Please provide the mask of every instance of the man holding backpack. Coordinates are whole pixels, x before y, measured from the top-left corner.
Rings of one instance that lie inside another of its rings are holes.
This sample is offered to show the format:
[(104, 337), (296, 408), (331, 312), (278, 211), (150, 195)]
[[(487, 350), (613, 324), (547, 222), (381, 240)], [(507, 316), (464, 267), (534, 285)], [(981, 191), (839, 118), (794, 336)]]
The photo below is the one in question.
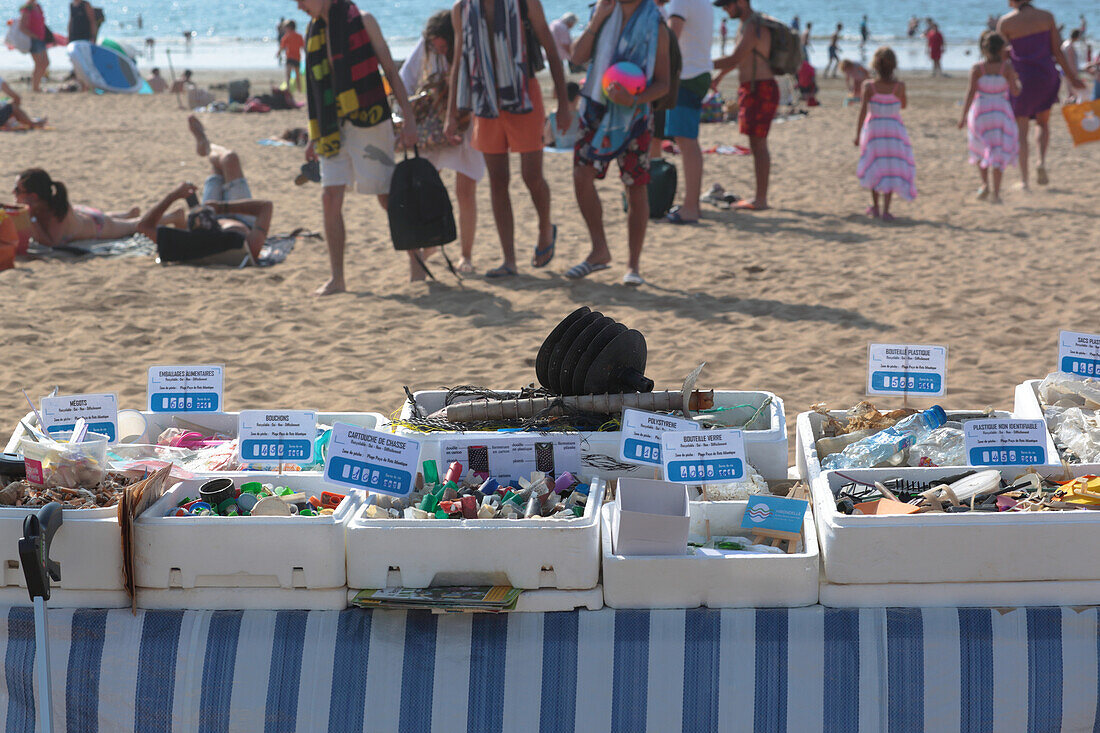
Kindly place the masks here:
[(737, 69), (740, 83), (738, 95), (740, 132), (749, 137), (750, 148), (753, 155), (756, 185), (754, 199), (736, 202), (734, 208), (752, 211), (769, 209), (767, 198), (770, 170), (770, 155), (767, 144), (770, 126), (778, 108), (780, 95), (775, 75), (796, 73), (803, 57), (798, 38), (787, 26), (772, 18), (753, 12), (749, 0), (714, 0), (714, 5), (724, 9), (731, 18), (741, 20), (733, 54), (714, 60), (714, 67), (720, 71), (714, 86), (730, 71)]

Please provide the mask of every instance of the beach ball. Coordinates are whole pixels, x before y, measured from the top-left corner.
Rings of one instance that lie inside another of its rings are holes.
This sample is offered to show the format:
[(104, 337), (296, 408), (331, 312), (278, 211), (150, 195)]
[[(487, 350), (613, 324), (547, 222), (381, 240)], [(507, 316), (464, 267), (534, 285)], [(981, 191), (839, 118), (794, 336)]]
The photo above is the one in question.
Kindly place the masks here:
[(602, 79), (602, 92), (606, 97), (610, 84), (617, 82), (630, 94), (638, 94), (646, 88), (646, 76), (640, 67), (630, 61), (620, 61), (609, 67), (605, 72)]

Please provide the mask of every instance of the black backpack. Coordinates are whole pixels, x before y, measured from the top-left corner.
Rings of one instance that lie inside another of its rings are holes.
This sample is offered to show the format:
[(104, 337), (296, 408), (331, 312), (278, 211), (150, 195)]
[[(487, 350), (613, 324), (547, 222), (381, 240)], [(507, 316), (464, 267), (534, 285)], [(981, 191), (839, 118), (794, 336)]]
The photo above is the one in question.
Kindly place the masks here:
[(457, 237), (455, 220), (448, 192), (432, 163), (419, 157), (418, 150), (414, 146), (414, 157), (409, 159), (406, 151), (404, 160), (398, 162), (393, 172), (388, 207), (388, 217), (392, 239), (395, 250), (404, 251), (444, 245), (454, 241)]
[(659, 158), (650, 161), (650, 179), (647, 188), (651, 219), (663, 218), (670, 210), (675, 199), (677, 187), (677, 171), (674, 165), (663, 159)]

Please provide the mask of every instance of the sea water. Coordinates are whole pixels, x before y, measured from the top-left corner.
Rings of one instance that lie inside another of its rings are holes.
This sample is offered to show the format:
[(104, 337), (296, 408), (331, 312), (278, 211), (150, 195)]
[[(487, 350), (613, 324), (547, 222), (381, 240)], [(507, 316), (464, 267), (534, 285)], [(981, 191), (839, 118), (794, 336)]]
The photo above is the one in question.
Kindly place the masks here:
[[(159, 65), (168, 76), (169, 61), (177, 74), (183, 69), (277, 69), (275, 34), (279, 18), (293, 19), (303, 33), (309, 18), (291, 0), (251, 0), (242, 3), (219, 0), (98, 0), (107, 16), (99, 37), (125, 41), (140, 51), (139, 63), (143, 70)], [(895, 48), (902, 71), (931, 69), (922, 37), (908, 38), (907, 25), (910, 16), (933, 17), (948, 41), (943, 65), (949, 69), (967, 69), (978, 59), (977, 40), (989, 16), (1008, 11), (1007, 1), (955, 0), (932, 3), (900, 3), (893, 0), (852, 0), (836, 10), (817, 0), (758, 0), (754, 7), (789, 23), (797, 14), (802, 24), (814, 23), (809, 60), (820, 68), (825, 65), (829, 38), (837, 22), (845, 24), (840, 45), (841, 57), (868, 62), (876, 47), (886, 44)], [(359, 2), (359, 7), (375, 15), (396, 59), (404, 57), (416, 42), (429, 15), (452, 4), (444, 0), (397, 0), (388, 2)], [(1040, 4), (1069, 29), (1077, 26), (1083, 8), (1093, 29), (1100, 28), (1100, 14), (1095, 3), (1066, 0), (1041, 0)], [(582, 20), (573, 33), (579, 32), (591, 11), (588, 3), (578, 0), (542, 0), (548, 20), (572, 11)], [(68, 21), (68, 3), (64, 0), (41, 0), (50, 28), (65, 34)], [(30, 59), (0, 45), (0, 70), (30, 70)], [(69, 65), (63, 48), (50, 50), (51, 65), (61, 70)], [(871, 39), (863, 46), (858, 39), (861, 16), (867, 15)], [(715, 56), (718, 52), (718, 22), (725, 12), (715, 9)], [(730, 51), (738, 23), (729, 20)], [(15, 3), (8, 3), (4, 7), (15, 18)], [(192, 41), (185, 43), (184, 32), (194, 33)], [(1078, 55), (1084, 60), (1084, 47)]]

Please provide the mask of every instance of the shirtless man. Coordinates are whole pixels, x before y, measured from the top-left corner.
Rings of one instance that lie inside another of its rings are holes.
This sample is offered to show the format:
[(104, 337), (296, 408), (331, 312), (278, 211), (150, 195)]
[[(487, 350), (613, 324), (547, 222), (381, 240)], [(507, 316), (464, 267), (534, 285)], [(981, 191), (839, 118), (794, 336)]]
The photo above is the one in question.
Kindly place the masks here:
[(712, 85), (716, 88), (721, 79), (732, 70), (737, 69), (740, 84), (738, 94), (740, 132), (748, 136), (754, 161), (756, 190), (753, 200), (737, 202), (733, 207), (744, 210), (763, 210), (768, 208), (767, 195), (770, 167), (770, 156), (767, 145), (767, 136), (779, 102), (779, 89), (768, 62), (771, 40), (771, 32), (758, 22), (749, 0), (714, 0), (714, 5), (725, 10), (730, 18), (741, 20), (732, 55), (714, 60), (714, 66), (719, 72)]

